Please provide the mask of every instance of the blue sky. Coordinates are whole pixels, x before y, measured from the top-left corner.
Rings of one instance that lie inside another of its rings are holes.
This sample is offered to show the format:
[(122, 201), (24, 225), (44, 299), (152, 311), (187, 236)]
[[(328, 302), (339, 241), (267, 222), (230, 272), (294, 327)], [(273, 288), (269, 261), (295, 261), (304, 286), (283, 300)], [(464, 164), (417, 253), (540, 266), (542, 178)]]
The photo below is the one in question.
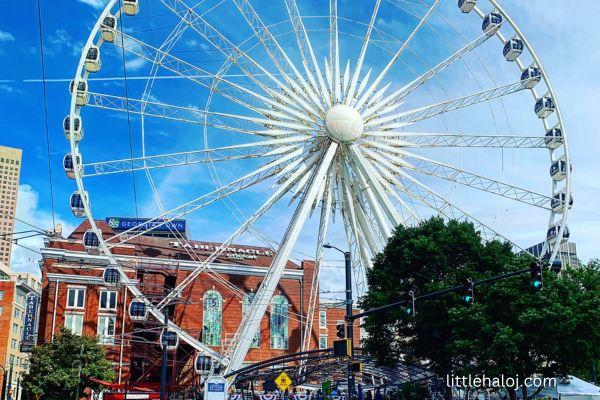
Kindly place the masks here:
[[(584, 260), (600, 255), (596, 246), (600, 212), (597, 207), (600, 140), (595, 98), (600, 91), (600, 82), (595, 75), (600, 66), (598, 47), (600, 36), (596, 29), (600, 3), (594, 0), (578, 0), (576, 13), (572, 3), (559, 0), (509, 0), (501, 2), (526, 35), (541, 58), (559, 98), (570, 138), (575, 205), (570, 216), (572, 238)], [(41, 77), (40, 51), (36, 3), (0, 1), (4, 11), (0, 24), (0, 96), (2, 129), (0, 144), (25, 149), (18, 212), (20, 218), (49, 229), (52, 218)], [(83, 44), (102, 7), (103, 0), (56, 0), (42, 3), (42, 15), (50, 147), (55, 216), (69, 230), (79, 222), (70, 215), (67, 198), (76, 186), (62, 174), (61, 160), (68, 147), (60, 125), (69, 108), (68, 80), (74, 76)], [(463, 207), (523, 245), (533, 244), (543, 237), (547, 218), (509, 201), (480, 197), (442, 182), (438, 187)], [(84, 161), (98, 161), (130, 157), (129, 129), (135, 156), (140, 154), (140, 122), (138, 118), (101, 110), (85, 110), (86, 137), (82, 147)], [(550, 194), (548, 152), (532, 155), (515, 151), (495, 152), (462, 153), (461, 164), (486, 175), (516, 181), (532, 189)], [(155, 215), (156, 209), (144, 176), (136, 175), (136, 203), (130, 175), (89, 181), (95, 215)], [(517, 134), (543, 135), (541, 125), (531, 114), (532, 100), (529, 95), (507, 101), (508, 114), (500, 113), (493, 127), (489, 108), (456, 114), (461, 129), (513, 130)], [(167, 208), (205, 192), (214, 185), (205, 167), (159, 171), (153, 176)], [(148, 120), (147, 127), (150, 152), (180, 151), (203, 148), (202, 131), (186, 124)], [(159, 45), (176, 20), (158, 1), (144, 0), (139, 17), (124, 19), (125, 31), (150, 43)], [(422, 62), (433, 63), (448, 55), (448, 49), (432, 31), (426, 31), (413, 45), (421, 60), (409, 51), (391, 76), (392, 87), (400, 87), (411, 74), (411, 68), (422, 72)], [(219, 204), (191, 217), (192, 233), (196, 239), (223, 240), (238, 224), (227, 205)], [(491, 41), (480, 50), (485, 68), (475, 58), (471, 60), (484, 87), (492, 87), (492, 79), (500, 85), (518, 80), (516, 70), (502, 59), (500, 43)], [(161, 102), (203, 108), (207, 92), (180, 80), (158, 80), (152, 95)], [(220, 66), (220, 55), (191, 33), (187, 31), (175, 48), (179, 57), (213, 72)], [(416, 21), (405, 12), (410, 9), (423, 15), (423, 8), (404, 4), (403, 11), (385, 2), (376, 27), (404, 39)], [(209, 16), (209, 20), (237, 43), (249, 32), (228, 0)], [(455, 0), (442, 0), (441, 14), (471, 40), (478, 36), (480, 21), (474, 15), (464, 16), (456, 9)], [(449, 69), (441, 82), (452, 97), (473, 92), (476, 88), (465, 69)], [(97, 78), (123, 77), (123, 55), (114, 47), (102, 47), (103, 68)], [(260, 225), (261, 229), (277, 239), (293, 210), (286, 205), (275, 209)], [(266, 197), (269, 186), (262, 186), (233, 199), (243, 215), (249, 215)], [(340, 15), (366, 22), (372, 1), (340, 0)], [(19, 270), (37, 270), (36, 255), (15, 247), (12, 266)], [(254, 1), (265, 21), (273, 23), (285, 17), (285, 7)], [(125, 64), (129, 78), (147, 76), (150, 64), (126, 55)], [(123, 95), (125, 88), (123, 80), (109, 80), (93, 82), (95, 91)], [(259, 165), (251, 162), (243, 166), (217, 167), (220, 178), (226, 182)], [(305, 0), (298, 3), (305, 15), (321, 15), (327, 12), (324, 0)], [(310, 253), (316, 237), (313, 220), (302, 235), (299, 251)], [(240, 143), (240, 138), (224, 132), (211, 132), (210, 146)], [(416, 93), (412, 103), (416, 107), (442, 95), (441, 86), (432, 85), (431, 92)], [(431, 21), (455, 47), (463, 43), (438, 16)], [(387, 58), (381, 50), (374, 49), (369, 54), (364, 69), (381, 67)], [(140, 98), (146, 81), (129, 79), (127, 89), (131, 97)], [(342, 62), (357, 53), (359, 40), (347, 38)], [(325, 55), (328, 37), (315, 33), (313, 39), (316, 49)], [(237, 108), (218, 98), (213, 105), (215, 110), (235, 112)], [(362, 26), (343, 22), (342, 29), (361, 36)], [(341, 230), (334, 228), (330, 236), (332, 242), (343, 243)], [(314, 29), (325, 27), (323, 20), (313, 19), (306, 25)], [(439, 158), (455, 162), (460, 155), (448, 152)], [(256, 59), (265, 60), (264, 53), (255, 49)], [(456, 130), (450, 118), (446, 123), (449, 131)], [(435, 122), (422, 129), (437, 129)], [(39, 242), (25, 242), (35, 248)]]

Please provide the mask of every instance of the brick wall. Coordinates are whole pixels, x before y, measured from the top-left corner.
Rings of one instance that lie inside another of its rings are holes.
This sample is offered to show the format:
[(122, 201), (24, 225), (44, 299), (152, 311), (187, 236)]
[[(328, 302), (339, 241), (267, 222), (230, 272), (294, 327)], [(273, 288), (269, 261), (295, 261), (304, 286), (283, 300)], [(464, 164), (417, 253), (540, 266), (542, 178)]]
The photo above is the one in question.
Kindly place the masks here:
[[(3, 292), (3, 298), (0, 302), (0, 307), (2, 307), (2, 313), (0, 316), (0, 361), (1, 365), (6, 366), (8, 365), (8, 355), (7, 355), (12, 326), (12, 317), (13, 309), (12, 305), (15, 295), (15, 282), (11, 281), (0, 281), (0, 292)], [(2, 387), (3, 376), (0, 370), (0, 387)]]

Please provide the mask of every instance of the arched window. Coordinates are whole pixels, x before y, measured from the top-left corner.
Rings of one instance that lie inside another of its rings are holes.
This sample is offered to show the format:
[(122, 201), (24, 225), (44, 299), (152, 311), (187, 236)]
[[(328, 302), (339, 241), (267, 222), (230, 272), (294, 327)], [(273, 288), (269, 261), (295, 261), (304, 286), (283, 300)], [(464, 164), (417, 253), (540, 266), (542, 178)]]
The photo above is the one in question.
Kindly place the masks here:
[(203, 297), (203, 319), (202, 340), (204, 344), (211, 346), (221, 346), (222, 326), (222, 296), (215, 290), (208, 290)]
[[(250, 311), (250, 305), (254, 300), (255, 296), (255, 292), (250, 293), (245, 295), (242, 304), (242, 308), (243, 318), (247, 318), (246, 317)], [(260, 326), (259, 326), (252, 341), (251, 348), (260, 348)]]
[(272, 299), (270, 307), (270, 317), (271, 349), (279, 349), (288, 350), (288, 312), (289, 304), (287, 298), (281, 295), (275, 295)]

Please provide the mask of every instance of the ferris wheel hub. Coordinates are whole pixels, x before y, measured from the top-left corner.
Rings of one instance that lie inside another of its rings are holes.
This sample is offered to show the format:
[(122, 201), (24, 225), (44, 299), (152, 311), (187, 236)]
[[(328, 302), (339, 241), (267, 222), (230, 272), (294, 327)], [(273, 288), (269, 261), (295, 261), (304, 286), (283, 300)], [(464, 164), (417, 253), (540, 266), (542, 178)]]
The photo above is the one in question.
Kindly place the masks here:
[(328, 136), (334, 141), (340, 143), (350, 143), (361, 137), (364, 131), (364, 121), (358, 111), (348, 105), (338, 104), (327, 111), (325, 119), (325, 125)]

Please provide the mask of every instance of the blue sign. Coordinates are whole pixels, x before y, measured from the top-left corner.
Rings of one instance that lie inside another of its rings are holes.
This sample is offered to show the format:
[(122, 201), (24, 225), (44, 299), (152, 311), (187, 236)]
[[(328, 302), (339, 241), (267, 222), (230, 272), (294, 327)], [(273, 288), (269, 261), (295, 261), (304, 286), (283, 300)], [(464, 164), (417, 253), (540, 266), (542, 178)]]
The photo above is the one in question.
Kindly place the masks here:
[(39, 296), (33, 293), (29, 293), (26, 298), (24, 324), (21, 344), (25, 344), (22, 351), (30, 350), (29, 346), (35, 345), (36, 341), (36, 323), (37, 311)]
[(223, 383), (208, 383), (208, 392), (225, 392), (225, 384)]
[(152, 220), (147, 218), (146, 219), (124, 218), (108, 217), (105, 222), (114, 230), (125, 230), (134, 229), (141, 226), (141, 229), (147, 230), (151, 230), (159, 232), (169, 232), (173, 231), (186, 232), (186, 221), (180, 219), (168, 221), (161, 219)]

